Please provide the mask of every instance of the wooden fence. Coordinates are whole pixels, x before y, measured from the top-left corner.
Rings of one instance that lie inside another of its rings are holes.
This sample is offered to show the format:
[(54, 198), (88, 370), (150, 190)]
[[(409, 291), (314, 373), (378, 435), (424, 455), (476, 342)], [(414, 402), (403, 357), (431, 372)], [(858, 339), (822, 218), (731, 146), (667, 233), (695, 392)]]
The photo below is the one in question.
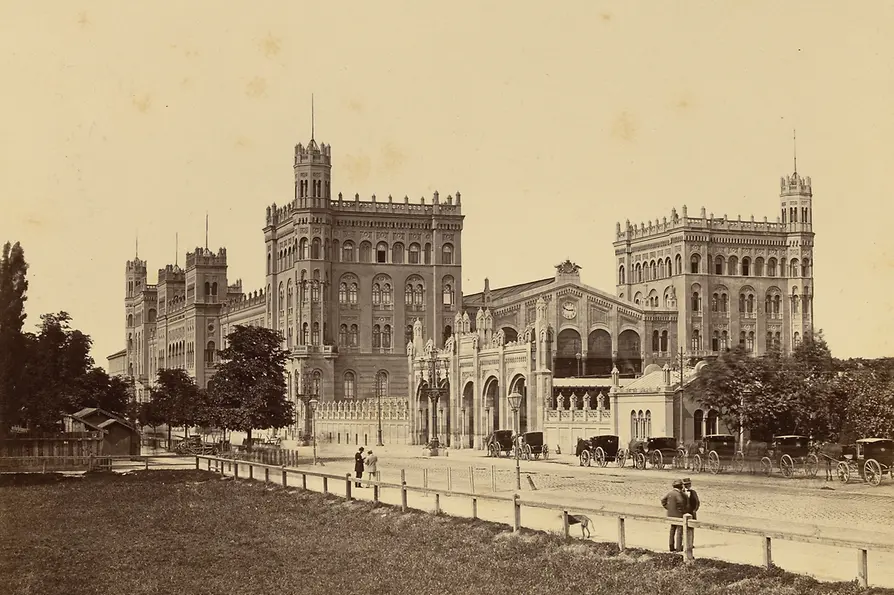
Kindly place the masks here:
[[(399, 490), (401, 494), (401, 511), (407, 512), (408, 492), (426, 494), (434, 497), (434, 514), (440, 514), (440, 496), (463, 497), (470, 499), (472, 519), (478, 519), (478, 501), (502, 502), (511, 505), (513, 513), (512, 529), (517, 533), (521, 527), (521, 513), (522, 507), (562, 512), (565, 539), (570, 537), (570, 515), (578, 514), (617, 518), (617, 543), (621, 552), (626, 549), (625, 520), (635, 520), (659, 523), (665, 525), (682, 525), (684, 559), (688, 562), (694, 561), (691, 529), (700, 529), (762, 537), (763, 567), (769, 569), (773, 566), (772, 553), (772, 541), (777, 540), (816, 544), (853, 550), (857, 551), (857, 580), (862, 587), (868, 587), (868, 551), (894, 552), (894, 544), (884, 544), (819, 537), (815, 535), (761, 530), (752, 528), (693, 520), (688, 514), (681, 519), (645, 514), (632, 514), (593, 508), (569, 506), (533, 500), (522, 500), (517, 493), (510, 498), (493, 494), (485, 494), (466, 492), (407, 485), (405, 470), (401, 470), (401, 483), (383, 482), (377, 479), (363, 479), (362, 483), (373, 486), (373, 501), (379, 503), (381, 488)], [(279, 474), (283, 487), (288, 487), (288, 475), (300, 475), (302, 489), (307, 490), (307, 477), (322, 478), (322, 490), (325, 495), (329, 493), (329, 480), (344, 482), (346, 500), (353, 500), (352, 487), (358, 480), (349, 473), (342, 475), (290, 468), (254, 462), (200, 455), (195, 457), (195, 468), (200, 469), (200, 461), (206, 461), (207, 469), (222, 473), (228, 468), (238, 479), (240, 464), (247, 467), (247, 479), (254, 479), (256, 467), (263, 471), (265, 482), (271, 482), (271, 475)]]
[(80, 458), (101, 455), (103, 446), (103, 435), (99, 432), (68, 432), (70, 433), (38, 435), (27, 434), (19, 436), (12, 435), (0, 437), (0, 457), (59, 457)]

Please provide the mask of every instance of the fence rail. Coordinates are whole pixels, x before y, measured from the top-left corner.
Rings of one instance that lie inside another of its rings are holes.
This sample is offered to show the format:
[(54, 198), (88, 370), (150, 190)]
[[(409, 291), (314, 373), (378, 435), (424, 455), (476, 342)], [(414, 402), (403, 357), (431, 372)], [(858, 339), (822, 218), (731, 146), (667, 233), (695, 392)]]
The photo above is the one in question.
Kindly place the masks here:
[(626, 549), (625, 520), (636, 520), (669, 525), (683, 525), (682, 535), (684, 559), (688, 562), (694, 561), (691, 529), (702, 529), (761, 537), (763, 560), (762, 566), (769, 569), (773, 566), (772, 551), (773, 539), (857, 550), (857, 580), (862, 587), (868, 587), (868, 551), (894, 552), (894, 544), (872, 543), (862, 541), (820, 537), (816, 535), (763, 530), (739, 526), (693, 520), (688, 513), (681, 519), (648, 514), (624, 513), (601, 508), (575, 507), (541, 501), (522, 499), (517, 493), (510, 497), (493, 494), (475, 493), (473, 480), (471, 492), (458, 491), (449, 489), (450, 477), (448, 473), (448, 489), (407, 485), (405, 470), (401, 470), (401, 483), (386, 482), (376, 479), (359, 480), (350, 473), (338, 474), (292, 468), (236, 459), (197, 455), (194, 464), (198, 470), (202, 460), (207, 461), (207, 469), (223, 473), (227, 465), (238, 479), (240, 464), (248, 467), (248, 478), (254, 479), (254, 468), (263, 469), (265, 481), (270, 482), (271, 470), (280, 473), (282, 485), (287, 488), (289, 475), (301, 476), (302, 488), (307, 490), (307, 477), (322, 478), (323, 493), (329, 493), (328, 480), (345, 481), (345, 498), (352, 501), (352, 487), (358, 480), (373, 487), (373, 500), (378, 504), (381, 488), (399, 490), (401, 494), (401, 511), (406, 512), (408, 508), (407, 501), (409, 492), (434, 496), (434, 514), (440, 513), (440, 496), (470, 498), (472, 507), (472, 519), (478, 519), (477, 506), (479, 501), (503, 502), (511, 504), (513, 512), (512, 529), (517, 533), (521, 527), (521, 507), (544, 509), (562, 513), (564, 537), (570, 539), (570, 517), (579, 514), (616, 518), (618, 531), (617, 542), (620, 552)]

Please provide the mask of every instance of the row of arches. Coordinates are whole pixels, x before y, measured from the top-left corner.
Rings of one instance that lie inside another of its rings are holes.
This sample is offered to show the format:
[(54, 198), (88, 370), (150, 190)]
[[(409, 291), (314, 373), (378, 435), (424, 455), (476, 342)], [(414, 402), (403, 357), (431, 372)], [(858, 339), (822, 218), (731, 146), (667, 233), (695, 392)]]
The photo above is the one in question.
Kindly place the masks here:
[[(371, 287), (371, 299), (373, 306), (381, 306), (387, 308), (393, 304), (394, 297), (390, 276), (380, 275), (373, 279)], [(424, 307), (426, 290), (424, 279), (418, 275), (410, 275), (406, 280), (404, 291), (404, 302), (406, 306)], [(341, 305), (357, 305), (360, 301), (360, 284), (358, 278), (353, 274), (349, 273), (342, 276), (339, 285), (338, 298)], [(449, 275), (442, 278), (441, 286), (441, 295), (442, 305), (450, 307), (454, 306), (456, 301), (453, 277)]]
[(733, 276), (760, 277), (808, 277), (812, 275), (810, 259), (806, 258), (802, 261), (797, 258), (793, 258), (787, 263), (786, 258), (778, 259), (771, 257), (765, 261), (764, 257), (757, 257), (753, 260), (749, 257), (743, 257), (740, 262), (737, 256), (733, 255), (726, 257), (719, 255), (713, 257), (709, 254), (706, 260), (707, 266), (702, 267), (702, 256), (698, 253), (693, 253), (690, 259), (690, 274), (709, 274)]
[[(389, 397), (389, 378), (387, 370), (380, 370), (376, 372), (373, 388), (373, 394), (367, 396), (374, 396)], [(353, 370), (349, 370), (343, 373), (343, 399), (353, 399), (357, 398), (357, 375)], [(364, 399), (366, 395), (360, 397)]]
[[(711, 337), (711, 343), (710, 347), (712, 351), (719, 352), (730, 349), (730, 337), (727, 330), (713, 330)], [(740, 331), (738, 341), (740, 346), (750, 353), (754, 352), (755, 348), (756, 334), (754, 331)], [(782, 348), (781, 339), (781, 333), (777, 331), (766, 331), (765, 336), (765, 343), (766, 351)], [(692, 333), (691, 346), (694, 351), (701, 351), (703, 347), (701, 333), (698, 329), (694, 329)], [(793, 344), (799, 343), (797, 331), (793, 336), (794, 338)]]
[[(771, 318), (782, 318), (782, 291), (777, 287), (771, 287), (766, 292), (764, 299), (764, 313)], [(747, 316), (758, 312), (754, 288), (747, 286), (740, 290), (739, 297), (738, 312)], [(728, 315), (730, 311), (729, 295), (725, 287), (719, 287), (712, 293), (710, 305), (711, 312)], [(702, 296), (700, 284), (696, 283), (691, 286), (690, 307), (692, 312), (697, 313), (702, 311)], [(799, 297), (797, 286), (792, 291), (792, 311), (797, 313)]]
[(625, 328), (617, 337), (617, 362), (613, 358), (613, 342), (611, 334), (606, 329), (595, 329), (587, 335), (586, 351), (583, 347), (582, 338), (577, 329), (567, 328), (559, 332), (556, 338), (555, 357), (553, 361), (553, 377), (576, 377), (592, 375), (609, 375), (616, 365), (622, 375), (639, 374), (642, 370), (641, 336), (634, 330)]
[[(291, 268), (297, 261), (310, 260), (330, 260), (333, 253), (338, 261), (346, 263), (407, 264), (432, 264), (432, 247), (430, 243), (421, 244), (414, 242), (407, 246), (402, 242), (395, 242), (390, 245), (382, 240), (373, 246), (372, 242), (365, 240), (356, 245), (352, 240), (346, 240), (341, 244), (336, 240), (303, 237), (279, 248), (277, 259), (277, 272)], [(452, 243), (447, 242), (441, 245), (438, 265), (457, 265), (455, 249)], [(267, 253), (267, 274), (273, 274), (273, 254)]]

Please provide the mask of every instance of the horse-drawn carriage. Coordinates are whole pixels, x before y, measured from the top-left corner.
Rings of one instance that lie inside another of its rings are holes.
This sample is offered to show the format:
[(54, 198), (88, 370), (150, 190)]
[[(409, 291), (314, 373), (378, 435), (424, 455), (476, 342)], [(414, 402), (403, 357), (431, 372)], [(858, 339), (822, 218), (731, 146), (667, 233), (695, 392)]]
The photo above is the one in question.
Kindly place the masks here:
[(808, 437), (799, 435), (784, 435), (774, 437), (773, 443), (769, 447), (767, 455), (761, 459), (761, 470), (766, 475), (770, 474), (774, 466), (779, 468), (783, 476), (791, 479), (799, 466), (810, 479), (817, 475), (818, 461), (817, 456), (810, 451), (810, 442)]
[(500, 429), (490, 433), (486, 439), (485, 444), (485, 449), (488, 457), (500, 457), (504, 455), (509, 456), (514, 455), (514, 443), (513, 439), (514, 431), (510, 429)]
[[(848, 483), (853, 476), (861, 476), (865, 482), (878, 487), (886, 472), (890, 478), (894, 480), (894, 440), (883, 438), (865, 438), (856, 441), (853, 445), (848, 446), (836, 445), (826, 445), (822, 451), (822, 456), (829, 462), (837, 463), (837, 476), (841, 482)], [(837, 456), (828, 453), (832, 452), (840, 453), (842, 460), (837, 460)]]
[(679, 453), (680, 458), (685, 460), (685, 466), (689, 468), (694, 472), (699, 473), (706, 470), (714, 474), (729, 467), (738, 472), (745, 468), (743, 452), (738, 451), (735, 436), (728, 434), (710, 434), (704, 436), (698, 441), (689, 445)]
[(619, 448), (619, 437), (616, 435), (600, 435), (598, 436), (593, 436), (586, 440), (578, 438), (575, 455), (579, 458), (580, 466), (590, 466), (594, 460), (597, 466), (606, 467), (609, 462), (615, 462), (619, 468), (625, 465), (627, 456), (626, 452), (623, 448)]
[(647, 463), (656, 469), (663, 469), (669, 461), (675, 469), (681, 466), (677, 441), (674, 437), (652, 437), (644, 440), (634, 439), (629, 442), (627, 454), (633, 460), (635, 469), (646, 469)]
[(515, 438), (518, 443), (519, 453), (521, 457), (527, 460), (542, 458), (547, 460), (549, 453), (549, 448), (545, 441), (544, 433), (540, 431), (526, 432)]

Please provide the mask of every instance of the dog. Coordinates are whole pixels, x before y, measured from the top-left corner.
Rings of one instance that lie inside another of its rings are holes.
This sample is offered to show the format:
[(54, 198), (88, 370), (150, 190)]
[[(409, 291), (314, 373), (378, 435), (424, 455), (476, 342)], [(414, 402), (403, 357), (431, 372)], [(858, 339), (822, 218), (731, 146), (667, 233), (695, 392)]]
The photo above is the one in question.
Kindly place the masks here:
[(569, 525), (578, 524), (581, 526), (582, 538), (591, 538), (591, 533), (590, 529), (591, 519), (587, 515), (579, 514), (574, 515), (572, 514), (568, 514), (568, 521)]

